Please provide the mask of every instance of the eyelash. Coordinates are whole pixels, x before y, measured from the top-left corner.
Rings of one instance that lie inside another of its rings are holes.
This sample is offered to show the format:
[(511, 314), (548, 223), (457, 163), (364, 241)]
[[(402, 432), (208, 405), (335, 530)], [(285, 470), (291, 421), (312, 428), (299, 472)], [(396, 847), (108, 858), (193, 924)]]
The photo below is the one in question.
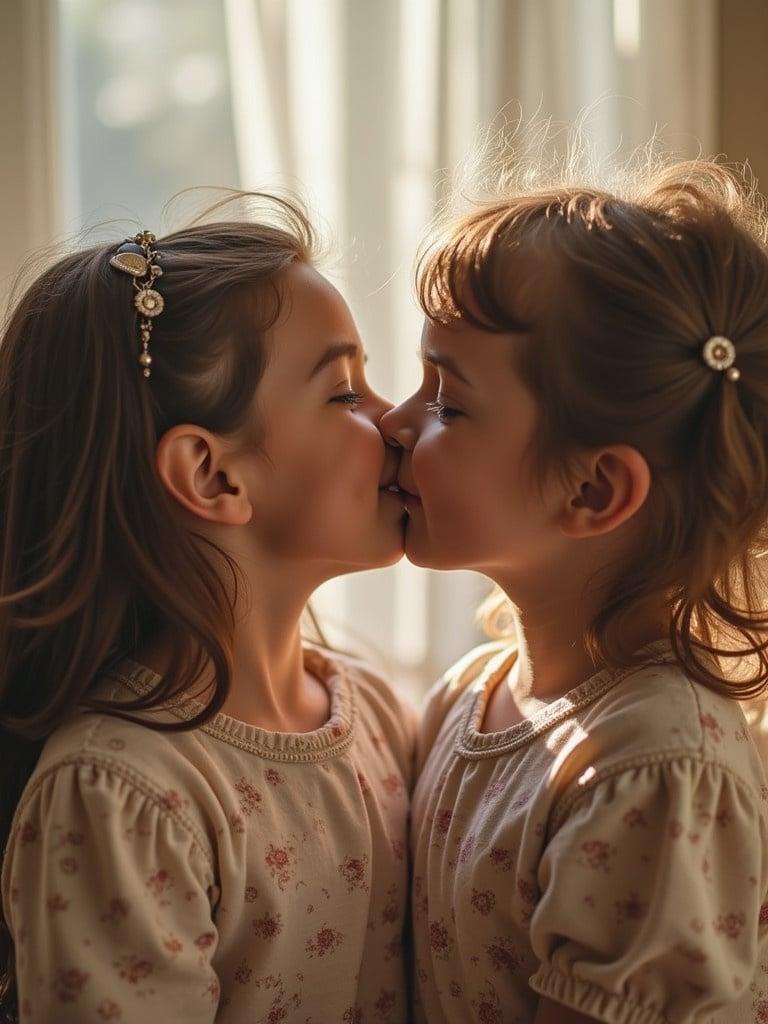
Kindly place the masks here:
[(426, 403), (426, 407), (430, 412), (434, 412), (442, 423), (463, 415), (460, 411), (445, 405), (439, 401), (431, 401)]
[(363, 396), (359, 393), (351, 391), (335, 396), (331, 400), (331, 401), (349, 405), (353, 409), (359, 405)]

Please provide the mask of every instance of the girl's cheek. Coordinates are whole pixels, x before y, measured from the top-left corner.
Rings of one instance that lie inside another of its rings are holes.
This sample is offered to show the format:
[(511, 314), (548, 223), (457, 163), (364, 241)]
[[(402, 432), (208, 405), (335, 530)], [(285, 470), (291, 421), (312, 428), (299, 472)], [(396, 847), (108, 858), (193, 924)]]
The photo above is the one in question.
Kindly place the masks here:
[(450, 459), (452, 445), (447, 429), (439, 425), (442, 429), (436, 429), (432, 426), (425, 428), (418, 438), (414, 447), (412, 457), (414, 465), (421, 461), (426, 464), (439, 460)]
[(384, 441), (380, 432), (375, 424), (368, 420), (359, 421), (359, 442), (361, 450), (365, 452), (368, 456), (378, 460), (381, 456), (384, 449)]
[(380, 474), (384, 448), (384, 441), (377, 428), (370, 421), (362, 422), (358, 421), (355, 425), (355, 429), (348, 432), (342, 437), (336, 451), (335, 461), (340, 473), (348, 473), (354, 467), (357, 471), (367, 474), (373, 473), (376, 475)]

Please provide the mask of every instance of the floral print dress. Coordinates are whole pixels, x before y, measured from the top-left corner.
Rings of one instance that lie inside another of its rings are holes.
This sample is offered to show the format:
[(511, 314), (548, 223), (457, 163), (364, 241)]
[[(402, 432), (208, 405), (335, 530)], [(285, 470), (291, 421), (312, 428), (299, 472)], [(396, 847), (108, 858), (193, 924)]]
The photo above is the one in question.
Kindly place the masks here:
[(768, 1022), (768, 790), (763, 767), (739, 704), (690, 681), (674, 661), (668, 643), (648, 645), (649, 664), (619, 673), (599, 672), (561, 698), (535, 708), (531, 717), (500, 732), (480, 732), (488, 697), (516, 659), (517, 651), (499, 644), (485, 645), (464, 658), (430, 694), (419, 742), (420, 771), (413, 802), (414, 877), (412, 894), (416, 966), (415, 1020), (432, 1024), (525, 1024), (534, 1020), (540, 995), (608, 1024), (670, 1024), (680, 1022)]
[[(304, 663), (331, 691), (331, 717), (324, 727), (308, 734), (269, 733), (221, 714), (201, 729), (165, 734), (106, 715), (83, 713), (51, 736), (19, 805), (3, 865), (2, 890), (5, 916), (14, 937), (21, 1023), (83, 1021), (288, 1024), (399, 1024), (408, 1018), (403, 939), (408, 882), (406, 830), (415, 733), (414, 715), (379, 678), (356, 662), (307, 647)], [(131, 699), (158, 679), (148, 668), (128, 660), (102, 685), (114, 699)], [(200, 707), (190, 700), (162, 713), (167, 720), (192, 716)]]

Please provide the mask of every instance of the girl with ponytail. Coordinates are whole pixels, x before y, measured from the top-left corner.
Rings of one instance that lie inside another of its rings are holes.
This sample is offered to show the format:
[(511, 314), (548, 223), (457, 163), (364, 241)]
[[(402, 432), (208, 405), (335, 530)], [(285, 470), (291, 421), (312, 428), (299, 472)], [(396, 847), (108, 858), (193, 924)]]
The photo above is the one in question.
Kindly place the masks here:
[(592, 187), (567, 175), (581, 164), (573, 159), (559, 180), (509, 168), (502, 190), (448, 221), (420, 260), (419, 291), (426, 318), (422, 339), (423, 379), (420, 390), (381, 421), (385, 436), (403, 452), (399, 479), (409, 511), (405, 554), (419, 566), (482, 571), (500, 588), (488, 611), (500, 638), (465, 656), (431, 692), (421, 730), (413, 816), (416, 1021), (432, 1024), (575, 1024), (595, 1020), (616, 1024), (768, 1020), (768, 784), (740, 702), (765, 698), (768, 687), (768, 617), (765, 575), (768, 511), (768, 258), (765, 214), (754, 189), (731, 170), (711, 162), (652, 164), (614, 189)]

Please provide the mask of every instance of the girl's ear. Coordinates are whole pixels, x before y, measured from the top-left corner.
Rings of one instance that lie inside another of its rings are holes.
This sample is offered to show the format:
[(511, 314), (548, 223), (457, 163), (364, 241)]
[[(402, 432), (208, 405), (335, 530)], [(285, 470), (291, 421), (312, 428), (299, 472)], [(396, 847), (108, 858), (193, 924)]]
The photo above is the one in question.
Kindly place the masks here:
[(219, 438), (196, 425), (182, 424), (170, 428), (158, 442), (156, 453), (156, 466), (159, 477), (170, 495), (184, 508), (198, 518), (229, 525), (244, 525), (250, 521), (253, 511), (244, 482), (237, 472), (235, 460), (228, 460), (229, 452)]
[(566, 505), (561, 518), (560, 527), (563, 535), (575, 538), (585, 538), (611, 532), (630, 519), (643, 505), (650, 489), (651, 475), (647, 460), (635, 449), (625, 445), (615, 445), (592, 453), (588, 460), (583, 461), (575, 495), (572, 490), (566, 497)]

